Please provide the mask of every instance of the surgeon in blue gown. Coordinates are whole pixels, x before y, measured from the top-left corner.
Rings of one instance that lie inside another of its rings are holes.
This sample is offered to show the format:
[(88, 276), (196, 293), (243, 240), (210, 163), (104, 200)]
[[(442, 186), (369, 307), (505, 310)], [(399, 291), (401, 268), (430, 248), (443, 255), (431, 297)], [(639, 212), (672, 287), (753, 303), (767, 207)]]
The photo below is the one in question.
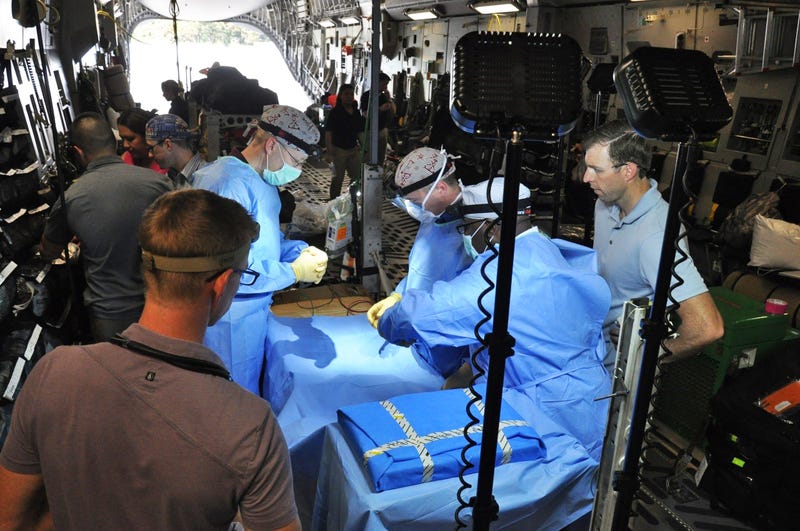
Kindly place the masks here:
[[(514, 355), (506, 360), (504, 386), (519, 391), (530, 397), (549, 418), (582, 443), (591, 456), (599, 460), (606, 419), (607, 401), (593, 399), (610, 393), (610, 380), (602, 363), (605, 352), (601, 326), (610, 304), (610, 289), (597, 272), (596, 255), (592, 249), (560, 240), (552, 240), (530, 225), (523, 200), (519, 205), (511, 290), (509, 333), (515, 338)], [(465, 212), (462, 230), (465, 247), (476, 258), (472, 265), (452, 280), (436, 282), (430, 290), (407, 290), (397, 303), (388, 308), (379, 319), (378, 328), (380, 335), (392, 343), (406, 344), (420, 342), (432, 347), (441, 345), (478, 347), (474, 327), (484, 317), (477, 304), (478, 296), (488, 287), (480, 272), (484, 267), (488, 278), (497, 279), (497, 260), (486, 244), (499, 245), (500, 227), (494, 223), (498, 216), (490, 207), (489, 200), (501, 210), (503, 178), (495, 179), (464, 188), (462, 199)], [(495, 293), (493, 289), (482, 301), (484, 308), (493, 312)], [(484, 349), (478, 356), (478, 362), (484, 370), (488, 367), (488, 352)], [(492, 324), (491, 320), (480, 328), (481, 336), (491, 331)]]
[[(408, 273), (389, 296), (377, 302), (367, 312), (368, 321), (375, 327), (384, 311), (398, 301), (408, 289), (429, 290), (436, 280), (451, 280), (472, 263), (472, 259), (465, 251), (461, 236), (456, 229), (462, 221), (459, 205), (461, 196), (461, 184), (456, 174), (456, 166), (445, 150), (423, 147), (414, 150), (404, 157), (397, 168), (394, 181), (396, 192), (394, 204), (405, 211), (420, 223), (408, 260)], [(468, 349), (445, 346), (429, 347), (422, 342), (412, 346), (419, 356), (446, 378), (460, 366), (460, 360), (468, 354)]]
[(208, 190), (239, 202), (260, 225), (260, 236), (251, 246), (249, 268), (259, 274), (254, 284), (240, 287), (228, 312), (213, 326), (208, 328), (203, 342), (217, 353), (229, 369), (234, 381), (256, 394), (262, 394), (259, 382), (265, 358), (265, 345), (268, 313), (274, 291), (285, 288), (299, 281), (319, 283), (327, 267), (327, 253), (300, 241), (285, 239), (279, 225), (280, 201), (278, 187), (293, 181), (300, 175), (303, 162), (314, 150), (319, 138), (318, 128), (303, 112), (288, 106), (274, 105), (267, 107), (257, 123), (250, 141), (239, 157), (226, 156), (194, 173), (194, 187)]

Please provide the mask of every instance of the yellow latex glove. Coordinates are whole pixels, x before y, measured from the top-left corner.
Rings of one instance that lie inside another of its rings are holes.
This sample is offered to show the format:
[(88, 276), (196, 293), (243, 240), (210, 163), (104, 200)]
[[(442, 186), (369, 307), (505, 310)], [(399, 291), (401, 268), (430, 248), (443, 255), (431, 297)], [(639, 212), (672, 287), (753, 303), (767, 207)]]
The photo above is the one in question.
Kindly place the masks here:
[(380, 317), (391, 307), (399, 302), (402, 298), (400, 294), (393, 292), (387, 297), (374, 304), (367, 312), (367, 316), (368, 320), (373, 327), (377, 329)]
[(313, 246), (309, 246), (302, 251), (295, 261), (290, 264), (294, 272), (298, 282), (311, 282), (318, 284), (322, 279), (326, 271), (328, 258), (327, 254), (323, 251)]

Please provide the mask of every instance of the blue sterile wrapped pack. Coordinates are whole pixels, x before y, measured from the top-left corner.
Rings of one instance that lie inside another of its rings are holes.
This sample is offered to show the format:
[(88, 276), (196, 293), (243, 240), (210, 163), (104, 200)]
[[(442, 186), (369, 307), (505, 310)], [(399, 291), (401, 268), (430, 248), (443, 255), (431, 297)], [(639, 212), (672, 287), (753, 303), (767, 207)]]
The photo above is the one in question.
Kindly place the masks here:
[[(457, 476), (462, 466), (461, 453), (466, 441), (463, 435), (463, 428), (470, 420), (466, 412), (467, 403), (473, 396), (468, 388), (402, 395), (378, 402), (372, 402), (343, 407), (338, 412), (338, 420), (352, 449), (361, 460), (376, 492)], [(495, 465), (543, 458), (546, 452), (544, 445), (537, 432), (509, 405), (503, 400), (501, 411)], [(470, 436), (480, 443), (484, 408), (483, 399), (469, 406), (480, 423), (470, 429)], [(471, 472), (476, 472), (479, 461), (480, 445), (467, 451), (467, 457), (475, 467)], [(476, 385), (476, 390), (482, 397), (486, 387)]]

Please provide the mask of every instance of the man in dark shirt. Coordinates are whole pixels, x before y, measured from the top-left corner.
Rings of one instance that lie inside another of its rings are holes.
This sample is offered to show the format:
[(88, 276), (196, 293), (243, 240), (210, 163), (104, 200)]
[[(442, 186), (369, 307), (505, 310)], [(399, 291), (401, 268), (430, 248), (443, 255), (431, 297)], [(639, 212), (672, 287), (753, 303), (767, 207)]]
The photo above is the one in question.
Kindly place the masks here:
[(363, 134), (364, 124), (364, 119), (359, 112), (354, 99), (354, 88), (352, 84), (341, 84), (337, 98), (337, 104), (330, 113), (325, 125), (326, 161), (333, 164), (333, 174), (328, 197), (332, 200), (340, 195), (345, 173), (346, 170), (352, 183), (360, 174), (361, 158), (360, 138)]
[[(394, 117), (396, 113), (396, 106), (388, 90), (388, 85), (392, 78), (386, 74), (381, 72), (379, 76), (379, 105), (378, 126), (379, 130), (378, 149), (378, 163), (382, 164), (385, 159), (387, 143), (388, 143), (388, 128), (391, 121)], [(366, 117), (369, 112), (369, 106), (370, 90), (363, 93), (360, 101), (362, 112)], [(367, 152), (369, 154), (369, 143)]]
[(165, 80), (161, 85), (163, 97), (171, 103), (168, 113), (179, 116), (189, 124), (189, 111), (188, 104), (184, 98), (180, 94), (180, 88), (177, 82), (173, 80)]
[(54, 258), (60, 254), (66, 243), (75, 238), (79, 240), (87, 285), (83, 295), (89, 314), (93, 336), (96, 341), (102, 341), (123, 330), (138, 319), (144, 303), (144, 288), (139, 268), (136, 232), (144, 211), (156, 198), (173, 189), (172, 182), (168, 178), (149, 169), (124, 163), (116, 153), (116, 140), (109, 125), (102, 116), (96, 113), (83, 113), (73, 121), (70, 133), (71, 143), (86, 172), (66, 190), (64, 206), (58, 199), (51, 209), (44, 230), (41, 253), (46, 258)]

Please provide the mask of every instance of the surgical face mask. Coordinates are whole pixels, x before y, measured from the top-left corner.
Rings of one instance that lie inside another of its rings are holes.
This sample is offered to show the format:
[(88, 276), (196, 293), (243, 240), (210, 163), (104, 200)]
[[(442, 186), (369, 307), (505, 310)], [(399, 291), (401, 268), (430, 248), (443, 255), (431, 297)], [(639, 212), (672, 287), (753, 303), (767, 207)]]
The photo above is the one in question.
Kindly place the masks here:
[(279, 151), (283, 164), (279, 170), (275, 171), (269, 169), (269, 155), (267, 155), (267, 165), (262, 174), (262, 178), (269, 184), (276, 186), (280, 186), (285, 185), (293, 181), (299, 177), (302, 169), (291, 166), (286, 163), (282, 153), (283, 148), (278, 141)]
[(467, 253), (473, 260), (477, 258), (480, 254), (475, 248), (472, 242), (474, 237), (481, 229), (485, 224), (487, 220), (483, 220), (478, 226), (476, 230), (469, 235), (464, 233), (462, 236), (464, 247)]

